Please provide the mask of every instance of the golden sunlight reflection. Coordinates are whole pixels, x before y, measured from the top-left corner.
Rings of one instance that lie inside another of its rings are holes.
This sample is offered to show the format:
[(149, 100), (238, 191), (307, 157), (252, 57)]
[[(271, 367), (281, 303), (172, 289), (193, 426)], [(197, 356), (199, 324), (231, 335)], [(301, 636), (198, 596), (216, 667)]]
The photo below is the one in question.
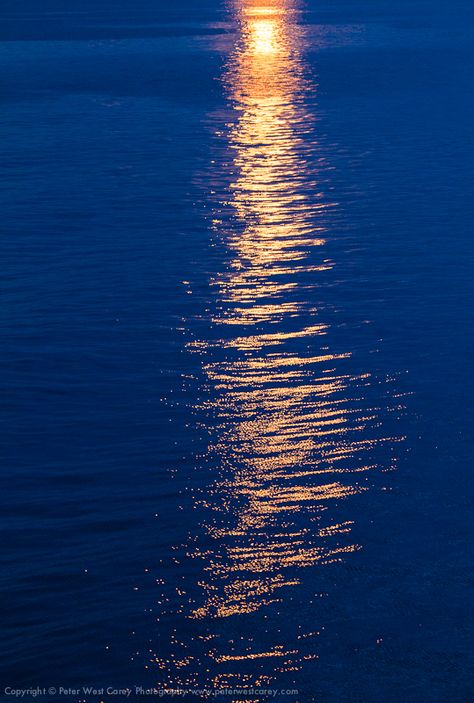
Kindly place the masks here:
[[(315, 302), (322, 275), (329, 276), (334, 265), (324, 250), (331, 212), (338, 205), (328, 200), (320, 181), (321, 154), (308, 98), (316, 90), (305, 74), (296, 0), (240, 0), (236, 5), (238, 36), (223, 79), (233, 116), (226, 136), (232, 155), (228, 216), (216, 212), (213, 230), (228, 252), (227, 267), (212, 281), (219, 302), (211, 323), (217, 335), (189, 345), (201, 356), (209, 387), (208, 409), (217, 422), (210, 452), (218, 457), (221, 474), (199, 505), (209, 510), (205, 539), (196, 540), (187, 556), (203, 563), (199, 592), (182, 611), (209, 634), (204, 639), (208, 660), (197, 675), (196, 662), (189, 660), (178, 680), (191, 685), (205, 680), (215, 686), (268, 684), (278, 672), (292, 676), (309, 660), (317, 658), (317, 631), (290, 607), (299, 590), (308, 593), (304, 574), (313, 566), (340, 562), (361, 547), (350, 539), (352, 524), (348, 500), (368, 490), (367, 475), (376, 468), (384, 469), (378, 458), (382, 448), (399, 440), (381, 435), (377, 410), (364, 398), (372, 380), (367, 372), (350, 373), (350, 349), (330, 349), (330, 325)], [(254, 641), (252, 615), (266, 609), (278, 623), (283, 614), (294, 619), (294, 640), (291, 644), (276, 625), (266, 630), (267, 642)], [(178, 679), (176, 668), (167, 662), (171, 682)]]

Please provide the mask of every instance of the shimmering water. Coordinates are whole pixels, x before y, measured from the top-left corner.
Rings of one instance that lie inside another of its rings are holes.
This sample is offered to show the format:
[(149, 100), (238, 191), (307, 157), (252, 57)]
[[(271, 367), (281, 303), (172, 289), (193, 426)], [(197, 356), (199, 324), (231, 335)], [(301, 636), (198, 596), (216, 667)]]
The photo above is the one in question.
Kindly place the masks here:
[[(1, 595), (4, 602), (2, 678), (6, 685), (190, 688), (183, 700), (205, 699), (203, 688), (235, 703), (271, 699), (255, 689), (278, 690), (276, 700), (327, 703), (469, 701), (474, 669), (471, 438), (472, 262), (472, 8), (462, 2), (313, 2), (309, 0), (246, 0), (168, 3), (75, 3), (67, 11), (56, 1), (26, 2), (2, 9), (2, 304), (3, 532)], [(68, 698), (91, 701), (121, 698), (81, 692)]]

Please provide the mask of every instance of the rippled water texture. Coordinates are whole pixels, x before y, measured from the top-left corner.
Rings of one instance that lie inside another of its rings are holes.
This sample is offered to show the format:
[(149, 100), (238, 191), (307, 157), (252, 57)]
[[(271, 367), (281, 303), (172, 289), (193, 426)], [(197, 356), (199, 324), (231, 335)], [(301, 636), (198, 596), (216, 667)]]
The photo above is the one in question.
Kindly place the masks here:
[(3, 268), (4, 490), (1, 594), (6, 604), (2, 653), (5, 683), (15, 686), (84, 685), (241, 690), (222, 697), (234, 703), (258, 703), (257, 689), (276, 689), (276, 700), (304, 703), (467, 703), (473, 676), (472, 483), (472, 193), (472, 10), (462, 3), (314, 3), (309, 0), (232, 0), (228, 3), (105, 3), (98, 8), (79, 0), (67, 11), (53, 0), (40, 7), (32, 1), (2, 10), (3, 164)]
[[(338, 206), (329, 199), (320, 175), (325, 165), (318, 143), (314, 114), (308, 109), (307, 95), (315, 91), (301, 55), (304, 38), (298, 22), (298, 6), (293, 2), (277, 0), (271, 3), (240, 2), (234, 8), (238, 30), (236, 45), (226, 65), (222, 83), (233, 114), (221, 136), (229, 147), (228, 162), (219, 160), (219, 169), (231, 177), (223, 201), (217, 202), (212, 223), (216, 241), (226, 250), (225, 267), (210, 282), (218, 290), (207, 338), (188, 345), (200, 354), (212, 400), (206, 404), (213, 416), (211, 449), (219, 460), (219, 478), (196, 503), (210, 512), (202, 528), (207, 538), (190, 555), (202, 560), (201, 594), (183, 614), (204, 621), (206, 630), (210, 628), (206, 686), (251, 688), (274, 684), (276, 673), (298, 672), (306, 660), (317, 659), (317, 630), (298, 615), (280, 631), (288, 600), (297, 599), (302, 569), (340, 561), (360, 546), (350, 540), (352, 518), (349, 498), (368, 489), (370, 471), (393, 467), (391, 447), (400, 439), (384, 435), (378, 409), (368, 403), (365, 390), (373, 381), (366, 369), (355, 375), (345, 363), (351, 348), (332, 349), (324, 313), (314, 302), (321, 274), (334, 268), (325, 248), (325, 236), (332, 231), (331, 209)], [(250, 615), (271, 605), (276, 623), (265, 630), (265, 643), (255, 636), (255, 620)], [(178, 661), (180, 683), (199, 685), (193, 656)], [(332, 504), (347, 501), (342, 518), (334, 515)], [(374, 447), (385, 444), (381, 459), (374, 457)], [(178, 638), (185, 652), (196, 646)], [(161, 663), (168, 669), (174, 661)]]

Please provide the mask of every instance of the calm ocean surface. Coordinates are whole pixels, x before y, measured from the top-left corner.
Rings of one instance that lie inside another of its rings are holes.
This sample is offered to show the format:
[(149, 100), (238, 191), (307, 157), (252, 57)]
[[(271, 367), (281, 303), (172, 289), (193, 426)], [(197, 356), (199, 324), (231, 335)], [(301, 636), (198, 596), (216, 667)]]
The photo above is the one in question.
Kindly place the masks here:
[[(474, 9), (466, 0), (175, 0), (69, 0), (5, 0), (1, 9), (1, 350), (1, 687), (64, 686), (279, 690), (276, 700), (303, 703), (466, 703), (472, 699), (474, 660), (473, 310)], [(47, 700), (123, 701), (123, 697), (80, 693)], [(271, 700), (248, 691), (218, 697), (235, 703)], [(204, 700), (204, 695), (188, 692), (181, 700)]]

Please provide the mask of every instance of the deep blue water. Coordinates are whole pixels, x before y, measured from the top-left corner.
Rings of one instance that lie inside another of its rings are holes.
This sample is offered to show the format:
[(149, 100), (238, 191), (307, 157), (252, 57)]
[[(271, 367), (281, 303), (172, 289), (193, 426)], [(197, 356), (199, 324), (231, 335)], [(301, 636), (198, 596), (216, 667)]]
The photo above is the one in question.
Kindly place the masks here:
[[(275, 699), (303, 703), (466, 703), (471, 699), (474, 668), (474, 480), (472, 472), (473, 223), (474, 12), (466, 1), (316, 0), (88, 1), (23, 0), (3, 3), (1, 11), (1, 281), (2, 465), (1, 516), (2, 686), (114, 686), (295, 689)], [(115, 701), (122, 697), (83, 695), (48, 700)], [(221, 701), (269, 700), (249, 693), (221, 697)]]

